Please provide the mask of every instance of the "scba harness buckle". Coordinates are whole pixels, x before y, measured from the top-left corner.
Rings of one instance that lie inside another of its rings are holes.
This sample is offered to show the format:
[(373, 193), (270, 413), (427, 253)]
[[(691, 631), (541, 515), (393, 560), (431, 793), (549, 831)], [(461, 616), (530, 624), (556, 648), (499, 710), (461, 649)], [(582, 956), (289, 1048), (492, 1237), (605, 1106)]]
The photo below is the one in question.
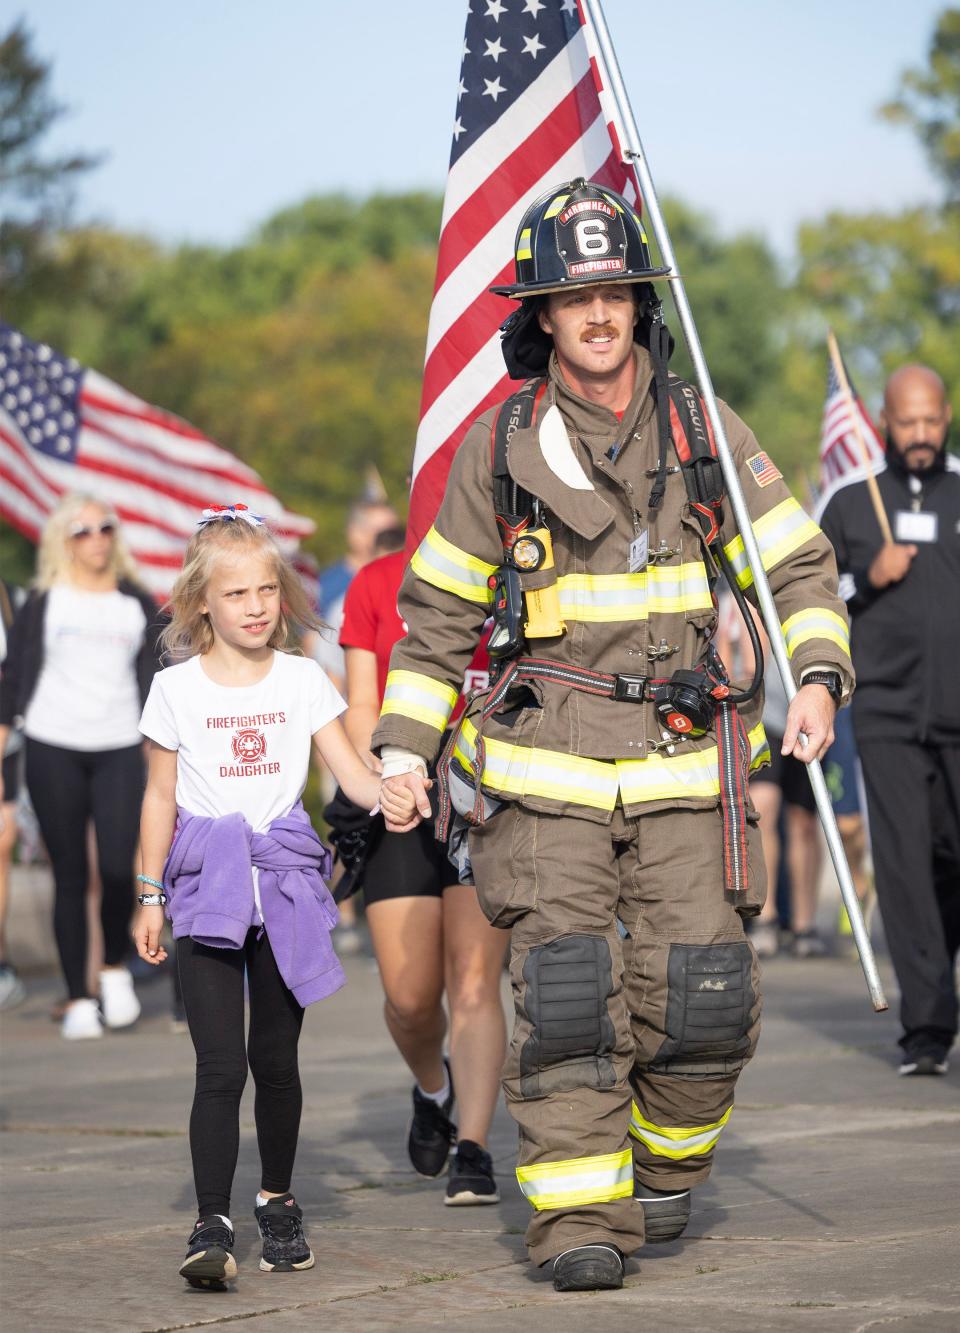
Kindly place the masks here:
[(614, 700), (639, 703), (643, 703), (648, 697), (647, 690), (648, 678), (643, 676), (630, 674), (617, 674), (612, 696)]

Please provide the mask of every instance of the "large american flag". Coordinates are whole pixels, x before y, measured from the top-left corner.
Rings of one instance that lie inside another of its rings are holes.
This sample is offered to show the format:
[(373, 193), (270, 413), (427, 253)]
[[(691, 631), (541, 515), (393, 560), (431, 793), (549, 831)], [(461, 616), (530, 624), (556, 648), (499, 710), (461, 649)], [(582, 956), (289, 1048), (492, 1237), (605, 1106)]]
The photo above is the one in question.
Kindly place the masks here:
[(184, 421), (136, 397), (97, 372), (0, 322), (0, 515), (36, 543), (47, 516), (66, 492), (84, 491), (112, 506), (123, 524), (124, 534), (147, 588), (159, 598), (169, 593), (201, 510), (209, 504), (243, 502), (268, 520), (282, 547), (293, 555), (299, 540), (314, 531), (312, 521), (285, 510), (254, 471)]
[(857, 439), (855, 421), (858, 425), (869, 465), (881, 462), (885, 455), (884, 444), (845, 368), (850, 394), (849, 400), (842, 387), (834, 362), (831, 357), (828, 363), (827, 389), (820, 444), (821, 485), (824, 489), (840, 478), (864, 467), (864, 452)]
[(515, 383), (506, 376), (497, 329), (516, 304), (488, 293), (490, 285), (514, 280), (514, 236), (524, 207), (551, 187), (578, 176), (604, 183), (634, 202), (639, 198), (631, 168), (624, 165), (610, 95), (603, 83), (593, 31), (575, 0), (471, 0), (468, 12), (448, 178), (445, 195), (434, 296), (429, 323), (420, 418), (414, 461), (408, 544), (416, 547), (430, 525), (442, 500), (451, 459), (471, 423), (484, 410), (508, 395)]

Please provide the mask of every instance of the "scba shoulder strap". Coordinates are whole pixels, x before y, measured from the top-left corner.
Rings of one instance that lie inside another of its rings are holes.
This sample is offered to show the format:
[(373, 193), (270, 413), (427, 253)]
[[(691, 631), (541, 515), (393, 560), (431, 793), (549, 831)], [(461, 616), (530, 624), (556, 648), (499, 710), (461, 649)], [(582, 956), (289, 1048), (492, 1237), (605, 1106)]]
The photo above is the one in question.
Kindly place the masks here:
[(508, 455), (510, 443), (516, 431), (530, 428), (547, 385), (546, 377), (534, 377), (525, 382), (524, 386), (500, 405), (491, 430), (491, 445), (494, 507), (504, 551), (509, 552), (517, 535), (528, 524), (533, 504), (533, 497), (513, 480), (508, 469)]
[(694, 385), (672, 375), (668, 383), (671, 435), (692, 509), (700, 524), (705, 545), (710, 548), (718, 541), (725, 490), (714, 434), (701, 397)]
[[(672, 374), (668, 382), (670, 427), (672, 440), (692, 508), (702, 528), (706, 546), (710, 547), (718, 540), (725, 489), (714, 436), (701, 396), (694, 385)], [(513, 481), (508, 468), (509, 443), (517, 430), (530, 428), (548, 383), (543, 377), (527, 380), (524, 386), (500, 405), (491, 432), (491, 445), (495, 511), (505, 549), (509, 550), (516, 535), (528, 522), (533, 502), (531, 495)]]

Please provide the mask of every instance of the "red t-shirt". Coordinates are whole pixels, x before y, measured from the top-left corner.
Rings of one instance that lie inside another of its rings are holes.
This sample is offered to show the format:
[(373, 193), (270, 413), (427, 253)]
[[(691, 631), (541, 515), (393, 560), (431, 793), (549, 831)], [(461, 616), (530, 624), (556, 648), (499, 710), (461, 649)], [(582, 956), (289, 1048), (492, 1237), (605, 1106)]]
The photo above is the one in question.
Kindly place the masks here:
[[(397, 596), (408, 558), (402, 551), (378, 558), (359, 570), (347, 591), (339, 642), (343, 648), (360, 648), (374, 653), (377, 661), (378, 693), (381, 704), (384, 696), (391, 652), (395, 643), (407, 633), (407, 627), (397, 610)], [(465, 687), (468, 693), (487, 686), (489, 679), (489, 660), (486, 650), (489, 629), (484, 634), (465, 675)], [(465, 702), (461, 693), (451, 719), (458, 717)]]

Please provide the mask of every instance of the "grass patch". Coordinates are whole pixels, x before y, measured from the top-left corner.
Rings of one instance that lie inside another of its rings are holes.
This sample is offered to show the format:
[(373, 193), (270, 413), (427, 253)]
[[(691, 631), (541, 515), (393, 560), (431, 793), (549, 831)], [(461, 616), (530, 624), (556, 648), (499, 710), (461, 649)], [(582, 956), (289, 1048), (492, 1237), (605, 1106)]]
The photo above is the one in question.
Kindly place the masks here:
[(444, 1271), (435, 1273), (427, 1272), (416, 1272), (408, 1276), (405, 1280), (405, 1285), (414, 1285), (448, 1281), (458, 1278), (461, 1274), (454, 1272), (448, 1272)]

